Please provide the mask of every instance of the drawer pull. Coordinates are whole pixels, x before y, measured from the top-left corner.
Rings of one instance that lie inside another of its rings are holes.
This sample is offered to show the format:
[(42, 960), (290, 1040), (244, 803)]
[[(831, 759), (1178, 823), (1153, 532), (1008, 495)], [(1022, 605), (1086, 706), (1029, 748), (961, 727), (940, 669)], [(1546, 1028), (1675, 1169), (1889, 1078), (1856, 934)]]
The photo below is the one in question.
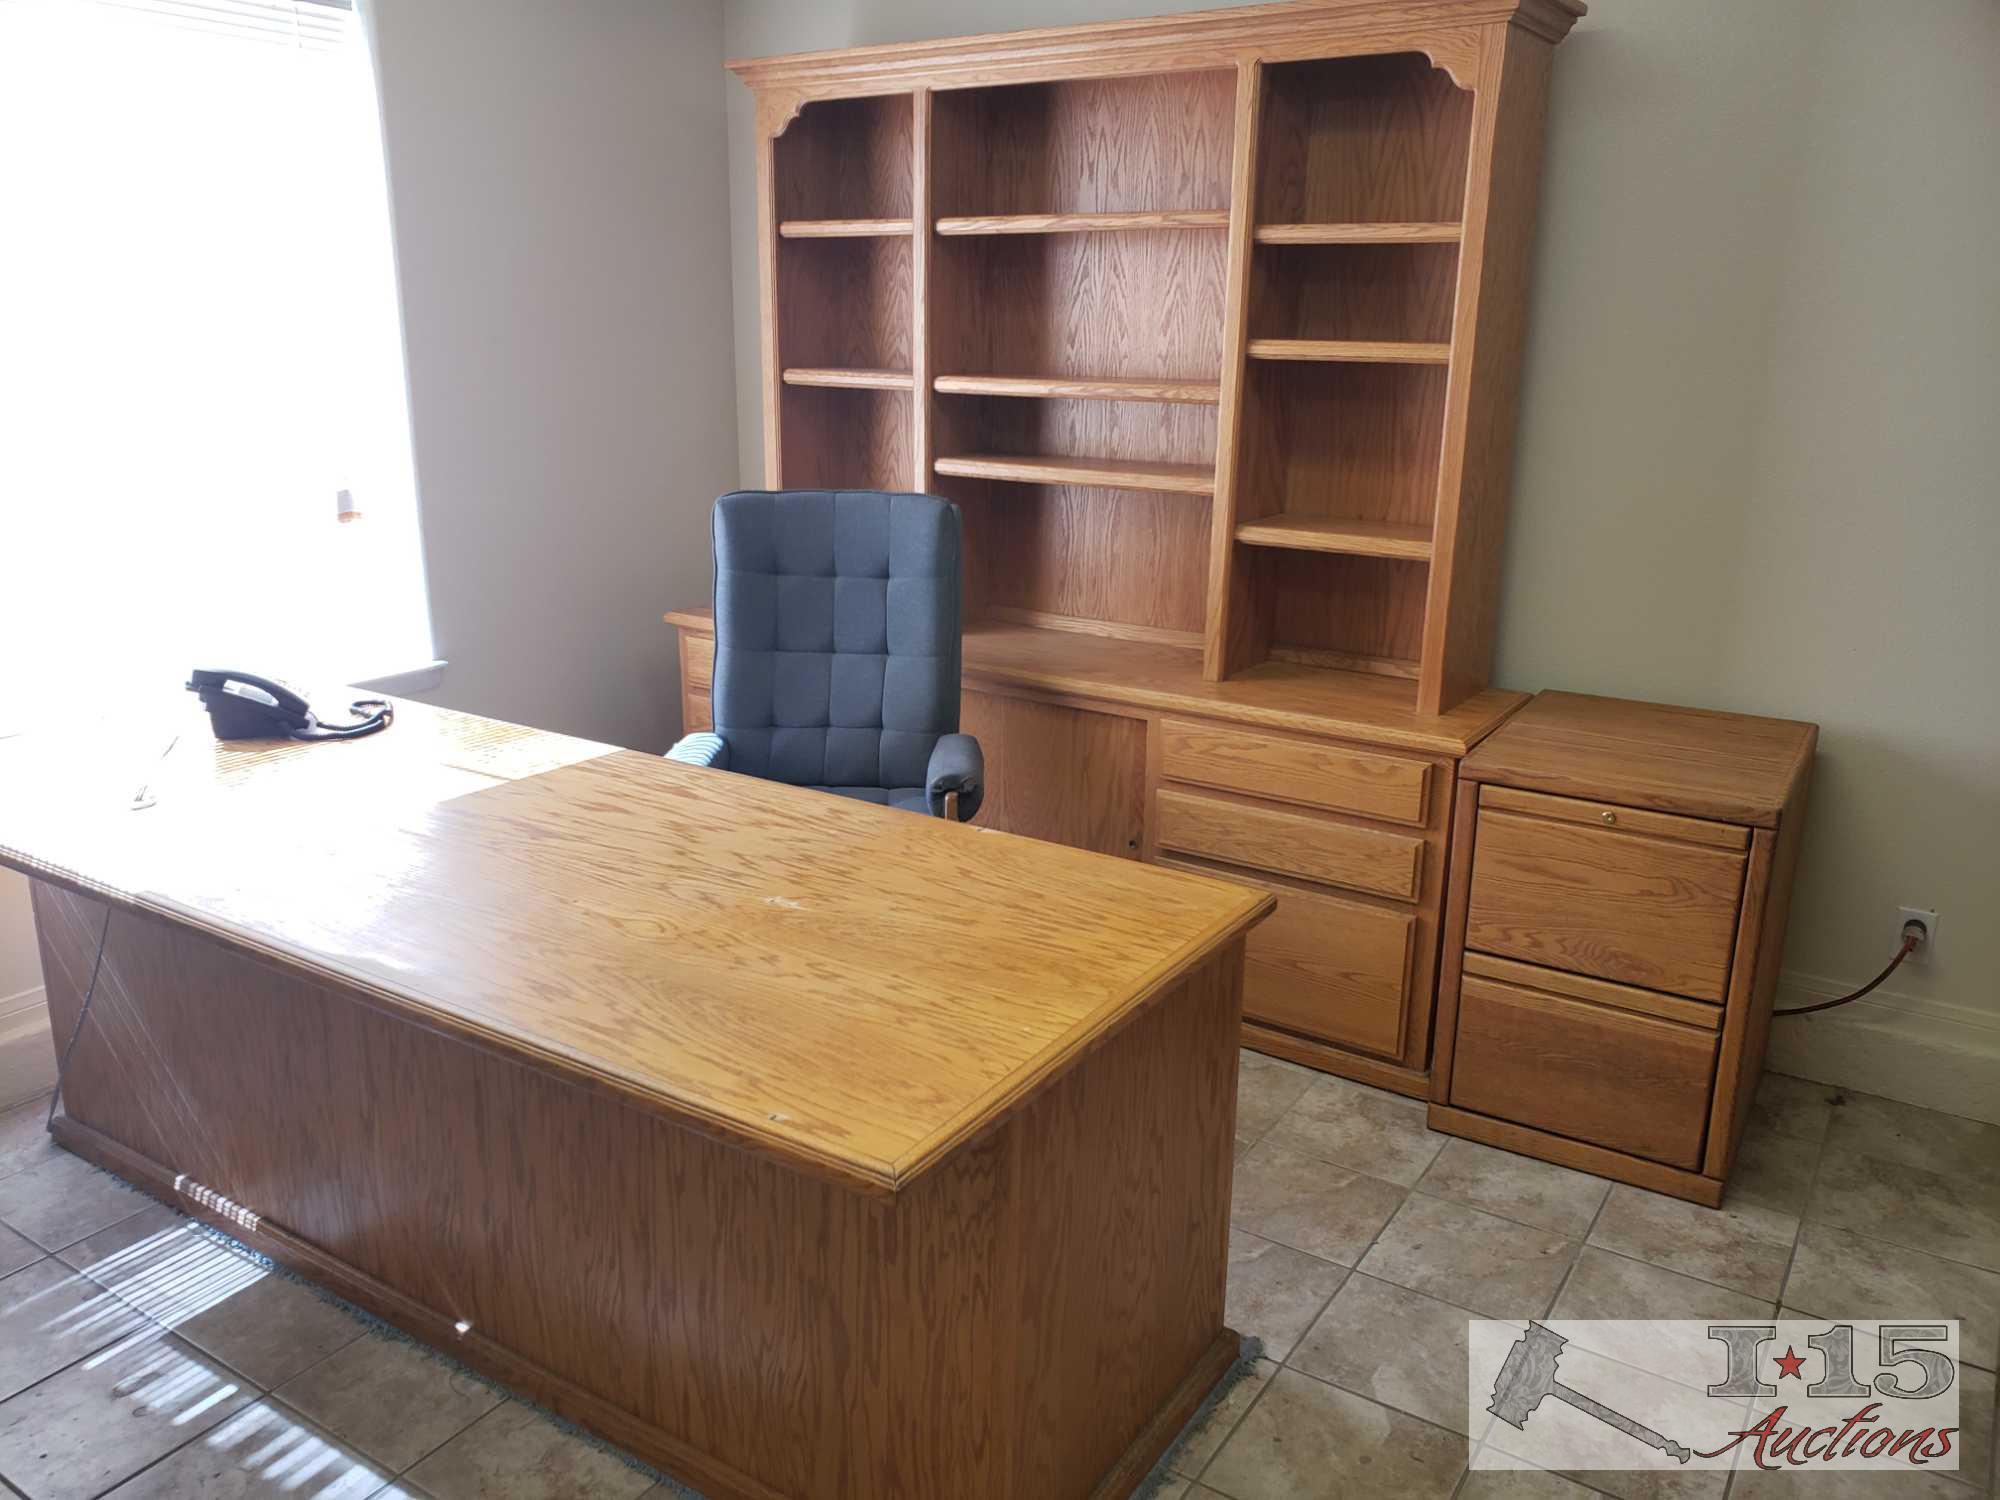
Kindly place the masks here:
[(1615, 825), (1617, 822), (1617, 817), (1614, 811), (1607, 810), (1601, 813), (1601, 821), (1606, 825)]

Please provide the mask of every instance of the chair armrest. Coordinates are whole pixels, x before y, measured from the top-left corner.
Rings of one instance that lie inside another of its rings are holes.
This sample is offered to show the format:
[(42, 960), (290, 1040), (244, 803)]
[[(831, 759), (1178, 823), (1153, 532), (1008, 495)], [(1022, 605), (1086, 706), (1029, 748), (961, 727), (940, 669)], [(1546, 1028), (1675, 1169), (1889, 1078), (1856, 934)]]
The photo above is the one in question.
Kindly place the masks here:
[(945, 816), (945, 794), (958, 793), (958, 816), (960, 821), (969, 820), (978, 811), (983, 795), (984, 771), (983, 754), (976, 738), (965, 734), (950, 734), (939, 739), (928, 762), (927, 775), (927, 805), (932, 816)]
[(683, 737), (666, 754), (664, 758), (684, 764), (725, 770), (729, 769), (727, 745), (720, 735), (710, 732), (698, 732)]

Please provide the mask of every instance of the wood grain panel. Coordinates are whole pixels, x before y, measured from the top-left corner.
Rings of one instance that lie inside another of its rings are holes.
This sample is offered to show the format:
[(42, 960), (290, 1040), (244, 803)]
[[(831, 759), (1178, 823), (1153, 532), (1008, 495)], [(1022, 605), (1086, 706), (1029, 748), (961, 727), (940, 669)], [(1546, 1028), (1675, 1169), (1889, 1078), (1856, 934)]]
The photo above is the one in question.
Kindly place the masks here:
[[(1171, 1434), (1152, 1419), (1212, 1357), (1221, 1329), (1242, 948), (1232, 942), (1179, 980), (1023, 1108), (999, 1118), (902, 1195), (872, 1199), (381, 1011), (363, 990), (280, 971), (162, 916), (120, 911), (67, 1093), (69, 1139), (166, 1195), (719, 1497), (1083, 1496), (1109, 1470), (1148, 1465)], [(73, 1018), (103, 914), (102, 903), (36, 883), (58, 1017)]]
[(1207, 498), (1058, 486), (1003, 485), (967, 528), (974, 533), (967, 553), (982, 571), (981, 593), (986, 605), (1189, 634), (1201, 630), (1208, 521)]
[(1461, 986), (1451, 1100), (1455, 1106), (1687, 1169), (1699, 1166), (1718, 1042), (1713, 1033), (1525, 989), (1469, 974)]
[(1458, 273), (1458, 247), (1452, 244), (1267, 247), (1257, 251), (1252, 288), (1251, 337), (1261, 339), (1446, 342), (1450, 339)]
[(1481, 810), (1469, 902), (1466, 946), (1501, 956), (1718, 1003), (1726, 994), (1745, 869), (1745, 855), (1638, 835)]
[(912, 395), (905, 391), (787, 387), (781, 399), (783, 430), (782, 483), (789, 488), (868, 489), (903, 491), (917, 489), (912, 448)]
[(1272, 617), (1271, 635), (1274, 654), (1282, 647), (1335, 654), (1364, 669), (1377, 661), (1386, 670), (1413, 677), (1422, 638), (1423, 603), (1430, 574), (1424, 563), (1396, 558), (1263, 549)]
[(912, 357), (912, 241), (906, 237), (780, 240), (777, 249), (779, 356), (784, 368), (850, 368), (910, 372)]
[(1244, 520), (1259, 514), (1322, 515), (1430, 526), (1435, 510), (1447, 375), (1444, 370), (1423, 365), (1259, 362), (1252, 367), (1246, 394), (1246, 475)]
[(1269, 891), (1278, 898), (1277, 909), (1247, 938), (1243, 1012), (1248, 1019), (1395, 1060), (1403, 1054), (1407, 993), (1419, 926), (1416, 914), (1345, 900), (1289, 883), (1261, 879), (1246, 871), (1162, 857), (1159, 864), (1240, 881)]
[[(1212, 489), (1216, 446), (1216, 409), (1206, 404), (1124, 400), (1110, 396), (1066, 398), (1050, 393), (1039, 399), (958, 395), (937, 402), (942, 452), (1004, 454), (1169, 466), (1186, 465), (1204, 471), (1176, 482), (1176, 488), (1202, 494)], [(1172, 383), (1160, 382), (1161, 389), (1175, 389)]]
[(1271, 223), (1402, 221), (1457, 222), (1461, 216), (1472, 120), (1472, 98), (1420, 53), (1404, 53), (1287, 64), (1269, 69), (1269, 98), (1262, 142), (1258, 221)]
[(961, 696), (960, 729), (979, 738), (987, 763), (987, 787), (976, 825), (1132, 859), (1140, 852), (1144, 827), (1146, 728), (1144, 720), (966, 689)]
[(1158, 729), (1162, 744), (1162, 774), (1171, 779), (1421, 826), (1425, 822), (1430, 766), (1423, 761), (1319, 741), (1287, 738), (1183, 720), (1161, 719)]
[(1416, 899), (1425, 848), (1422, 839), (1339, 821), (1324, 815), (1295, 812), (1189, 791), (1162, 788), (1155, 799), (1159, 846), (1253, 868), (1403, 900)]
[(827, 220), (910, 219), (912, 215), (912, 105), (908, 93), (885, 96), (809, 103), (777, 140), (775, 158), (778, 217), (782, 220)]
[(1463, 957), (1464, 973), (1577, 999), (1603, 1006), (1666, 1019), (1710, 1031), (1720, 1031), (1724, 1012), (1714, 1005), (1498, 957), (1469, 950)]
[(938, 96), (936, 124), (940, 172), (937, 211), (940, 217), (1228, 209), (1234, 72), (1216, 70), (951, 91)]

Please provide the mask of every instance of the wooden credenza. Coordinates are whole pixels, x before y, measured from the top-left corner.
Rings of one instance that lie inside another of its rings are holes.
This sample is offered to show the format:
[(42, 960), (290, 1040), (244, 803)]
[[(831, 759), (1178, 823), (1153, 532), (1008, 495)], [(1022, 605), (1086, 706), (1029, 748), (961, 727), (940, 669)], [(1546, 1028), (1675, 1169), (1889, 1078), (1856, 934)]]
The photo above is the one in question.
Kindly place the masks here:
[[(1441, 718), (1425, 720), (1398, 708), (1397, 683), (1278, 664), (1224, 683), (1208, 683), (1172, 648), (1083, 638), (1068, 658), (1049, 651), (1050, 632), (976, 622), (965, 633), (962, 725), (985, 745), (990, 785), (977, 824), (1235, 880), (1278, 896), (1277, 912), (1249, 936), (1244, 985), (1245, 1041), (1261, 1050), (1420, 1097), (1426, 1091), (1447, 862), (1447, 835), (1458, 764), (1469, 749), (1528, 700), (1524, 694), (1484, 689)], [(707, 609), (669, 613), (679, 632), (684, 719), (690, 730), (709, 727), (714, 625)]]

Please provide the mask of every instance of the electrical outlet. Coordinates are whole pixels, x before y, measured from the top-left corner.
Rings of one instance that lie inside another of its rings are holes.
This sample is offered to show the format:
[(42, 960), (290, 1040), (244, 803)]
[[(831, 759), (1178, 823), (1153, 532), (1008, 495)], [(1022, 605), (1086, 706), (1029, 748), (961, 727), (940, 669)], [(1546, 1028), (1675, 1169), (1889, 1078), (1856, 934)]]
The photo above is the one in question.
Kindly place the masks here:
[(1903, 942), (1903, 926), (1913, 919), (1923, 923), (1927, 932), (1926, 939), (1905, 959), (1905, 964), (1916, 965), (1925, 964), (1933, 960), (1938, 943), (1938, 915), (1934, 909), (1904, 907), (1899, 910), (1894, 941), (1899, 946)]

